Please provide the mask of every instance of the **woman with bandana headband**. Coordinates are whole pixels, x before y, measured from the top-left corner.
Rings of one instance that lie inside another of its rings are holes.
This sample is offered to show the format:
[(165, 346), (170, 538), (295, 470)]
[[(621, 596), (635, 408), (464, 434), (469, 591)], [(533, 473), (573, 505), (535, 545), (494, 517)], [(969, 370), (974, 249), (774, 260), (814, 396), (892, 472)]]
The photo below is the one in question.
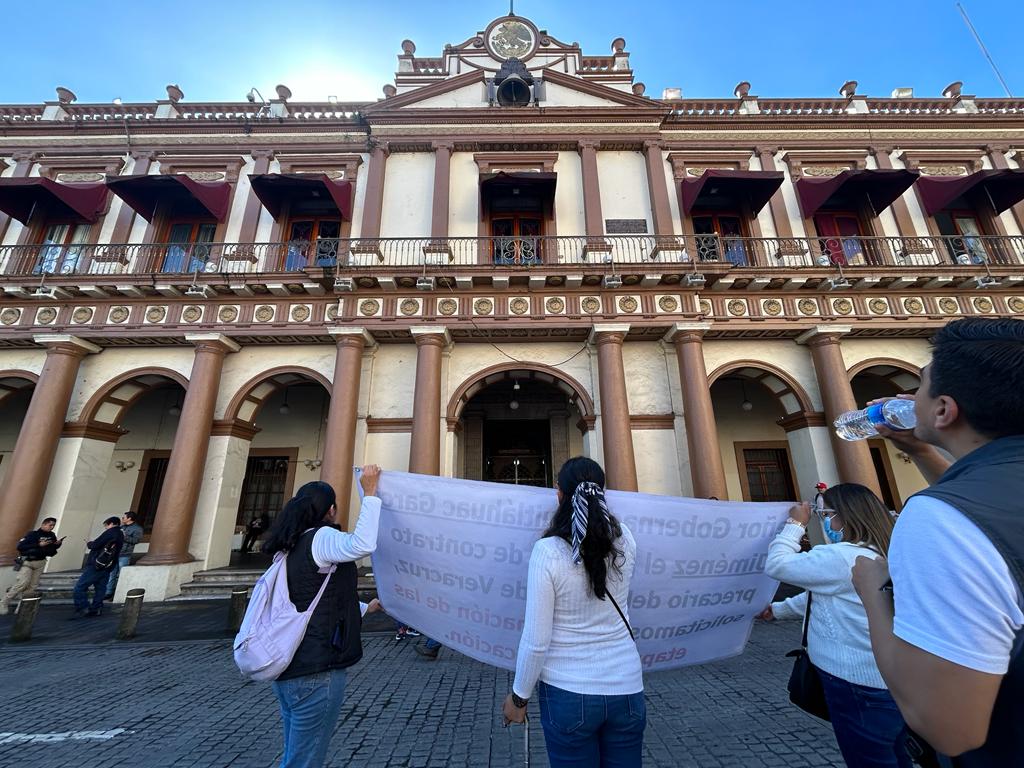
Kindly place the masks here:
[(610, 512), (604, 494), (605, 474), (597, 462), (578, 456), (564, 463), (557, 477), (558, 507), (547, 530), (535, 545), (530, 557), (525, 624), (520, 642), (513, 690), (503, 702), (504, 723), (525, 721), (528, 700), (537, 685), (542, 725), (551, 768), (574, 766), (631, 767), (642, 764), (642, 742), (646, 721), (641, 664), (629, 624), (627, 599), (635, 563), (636, 545), (631, 532)]

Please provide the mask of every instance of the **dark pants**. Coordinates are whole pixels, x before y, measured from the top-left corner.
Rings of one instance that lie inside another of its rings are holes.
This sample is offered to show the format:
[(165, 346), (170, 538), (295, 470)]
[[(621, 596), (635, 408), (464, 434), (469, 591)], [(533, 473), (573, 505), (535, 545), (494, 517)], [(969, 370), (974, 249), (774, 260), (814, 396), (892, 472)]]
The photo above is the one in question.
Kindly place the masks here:
[(88, 588), (94, 587), (91, 609), (98, 612), (101, 608), (105, 597), (107, 584), (111, 572), (110, 569), (99, 570), (90, 564), (84, 568), (73, 590), (74, 603), (76, 611), (84, 611), (89, 607)]
[(912, 764), (903, 746), (904, 721), (890, 693), (886, 690), (857, 685), (819, 670), (837, 742), (848, 768), (911, 768)]
[(587, 695), (570, 692), (541, 682), (538, 686), (542, 725), (551, 768), (636, 768), (642, 764), (642, 750), (643, 734), (646, 724), (646, 712), (643, 692), (627, 695)]

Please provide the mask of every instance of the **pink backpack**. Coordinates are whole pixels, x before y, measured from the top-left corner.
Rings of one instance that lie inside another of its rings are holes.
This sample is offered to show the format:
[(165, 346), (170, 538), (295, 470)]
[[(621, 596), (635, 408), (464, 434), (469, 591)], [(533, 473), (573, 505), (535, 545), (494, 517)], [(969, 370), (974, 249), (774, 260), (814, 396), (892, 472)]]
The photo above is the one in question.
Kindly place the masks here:
[(309, 622), (337, 565), (330, 567), (318, 592), (305, 612), (299, 612), (291, 601), (287, 584), (286, 553), (282, 551), (275, 554), (273, 563), (256, 583), (233, 647), (234, 660), (244, 677), (254, 681), (273, 681), (288, 667), (304, 637)]

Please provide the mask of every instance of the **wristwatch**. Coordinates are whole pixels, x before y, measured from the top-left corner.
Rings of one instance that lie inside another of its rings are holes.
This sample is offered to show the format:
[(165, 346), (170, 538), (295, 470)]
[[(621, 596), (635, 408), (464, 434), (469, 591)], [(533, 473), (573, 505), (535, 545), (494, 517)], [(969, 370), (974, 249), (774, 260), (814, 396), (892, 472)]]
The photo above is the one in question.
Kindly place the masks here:
[(529, 700), (520, 697), (514, 692), (511, 693), (512, 701), (513, 705), (517, 708), (526, 708)]
[(808, 524), (802, 521), (798, 520), (791, 517), (786, 519), (786, 524), (796, 524), (806, 529)]

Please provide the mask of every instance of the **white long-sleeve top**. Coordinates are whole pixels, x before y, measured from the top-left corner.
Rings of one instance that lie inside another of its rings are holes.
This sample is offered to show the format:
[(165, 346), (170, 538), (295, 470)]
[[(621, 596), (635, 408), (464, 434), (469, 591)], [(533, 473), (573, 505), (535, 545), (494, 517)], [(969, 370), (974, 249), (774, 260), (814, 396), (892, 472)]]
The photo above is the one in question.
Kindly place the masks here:
[[(381, 500), (375, 496), (363, 496), (359, 515), (354, 531), (350, 533), (325, 526), (318, 529), (314, 535), (312, 546), (312, 554), (314, 561), (319, 568), (325, 568), (337, 563), (354, 562), (373, 553), (377, 545)], [(368, 607), (367, 603), (359, 601), (360, 613), (364, 617)]]
[[(786, 525), (769, 546), (765, 572), (774, 579), (806, 589), (813, 594), (807, 644), (809, 657), (813, 664), (828, 673), (852, 683), (875, 688), (886, 688), (871, 649), (867, 617), (863, 605), (852, 584), (851, 570), (858, 556), (878, 557), (878, 553), (866, 546), (845, 542), (815, 546), (808, 553), (800, 552), (800, 541), (804, 533), (803, 526), (791, 523)], [(772, 603), (773, 616), (778, 619), (802, 619), (806, 611), (807, 591), (786, 600)]]
[[(519, 646), (513, 691), (522, 698), (529, 698), (538, 679), (558, 688), (581, 694), (621, 695), (643, 691), (642, 670), (639, 654), (622, 619), (610, 599), (599, 600), (592, 594), (584, 565), (572, 563), (570, 544), (558, 537), (547, 537), (535, 543), (530, 557), (525, 624)], [(607, 589), (628, 619), (627, 599), (635, 563), (636, 545), (630, 530), (622, 525), (622, 535), (615, 545), (625, 553), (621, 571), (608, 568)]]

